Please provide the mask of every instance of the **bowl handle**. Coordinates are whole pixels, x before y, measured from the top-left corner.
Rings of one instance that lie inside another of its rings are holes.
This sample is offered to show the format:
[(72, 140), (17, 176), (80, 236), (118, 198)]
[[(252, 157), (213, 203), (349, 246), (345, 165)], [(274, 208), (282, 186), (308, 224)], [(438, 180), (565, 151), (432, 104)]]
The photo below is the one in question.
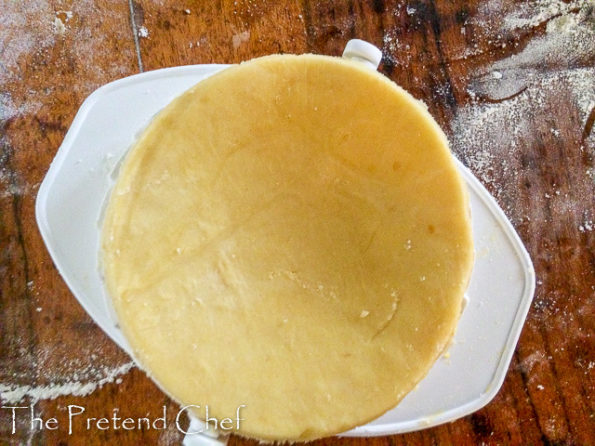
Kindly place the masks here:
[(342, 57), (348, 59), (354, 60), (362, 63), (372, 70), (376, 70), (378, 67), (382, 58), (382, 51), (378, 48), (370, 43), (359, 39), (352, 39), (347, 42)]
[(228, 439), (228, 435), (220, 435), (215, 431), (206, 429), (206, 424), (188, 411), (188, 415), (190, 422), (188, 429), (182, 443), (183, 446), (226, 446)]

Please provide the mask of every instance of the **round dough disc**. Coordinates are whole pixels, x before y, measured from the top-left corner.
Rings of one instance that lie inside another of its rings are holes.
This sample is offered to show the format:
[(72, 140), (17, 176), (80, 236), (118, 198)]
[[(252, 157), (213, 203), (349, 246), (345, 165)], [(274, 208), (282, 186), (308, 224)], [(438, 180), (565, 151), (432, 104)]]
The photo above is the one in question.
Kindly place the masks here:
[(355, 61), (316, 55), (278, 55), (256, 59), (227, 69), (203, 81), (173, 101), (152, 122), (126, 158), (110, 198), (103, 229), (104, 274), (122, 328), (141, 364), (169, 395), (184, 404), (207, 406), (211, 417), (232, 419), (242, 404), (239, 435), (266, 440), (308, 440), (341, 432), (372, 420), (397, 404), (426, 374), (454, 333), (472, 264), (472, 241), (466, 188), (456, 168), (445, 137), (426, 109), (401, 88)]

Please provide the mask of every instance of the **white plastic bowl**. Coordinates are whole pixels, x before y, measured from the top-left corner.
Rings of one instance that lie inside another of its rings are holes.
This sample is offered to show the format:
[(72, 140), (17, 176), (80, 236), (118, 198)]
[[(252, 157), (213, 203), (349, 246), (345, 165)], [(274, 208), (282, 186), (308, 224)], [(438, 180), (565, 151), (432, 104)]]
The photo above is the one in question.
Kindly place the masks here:
[[(131, 349), (116, 323), (101, 276), (98, 263), (100, 227), (103, 206), (114, 180), (113, 175), (114, 168), (155, 114), (174, 98), (201, 80), (223, 69), (229, 65), (193, 65), (157, 70), (128, 77), (103, 86), (90, 95), (81, 106), (40, 187), (36, 203), (36, 217), (43, 239), (61, 275), (82, 306), (102, 329), (121, 347), (133, 357)], [(372, 422), (342, 434), (346, 436), (375, 436), (409, 432), (451, 421), (476, 411), (488, 403), (498, 391), (503, 381), (534, 293), (535, 279), (532, 263), (517, 234), (493, 198), (467, 168), (457, 161), (460, 171), (469, 187), (476, 257), (472, 277), (467, 294), (470, 300), (462, 315), (448, 358), (439, 359), (424, 380), (398, 406)], [(376, 67), (379, 61), (378, 54), (358, 41), (348, 43), (344, 57), (363, 58), (370, 54), (369, 66)]]

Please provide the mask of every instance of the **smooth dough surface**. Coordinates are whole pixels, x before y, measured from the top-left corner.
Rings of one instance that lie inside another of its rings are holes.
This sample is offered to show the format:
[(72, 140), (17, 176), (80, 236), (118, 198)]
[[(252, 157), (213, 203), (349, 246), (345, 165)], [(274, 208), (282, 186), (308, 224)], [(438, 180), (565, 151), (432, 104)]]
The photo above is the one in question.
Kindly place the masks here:
[(277, 55), (257, 59), (229, 68), (203, 81), (172, 102), (154, 119), (126, 158), (109, 201), (103, 228), (103, 271), (121, 326), (141, 363), (166, 392), (183, 404), (209, 405), (209, 416), (234, 418), (238, 406), (244, 404), (239, 434), (264, 440), (306, 440), (334, 434), (368, 422), (395, 406), (426, 374), (454, 333), (471, 270), (473, 253), (466, 188), (457, 171), (445, 137), (423, 106), (386, 78), (356, 63), (333, 57)]

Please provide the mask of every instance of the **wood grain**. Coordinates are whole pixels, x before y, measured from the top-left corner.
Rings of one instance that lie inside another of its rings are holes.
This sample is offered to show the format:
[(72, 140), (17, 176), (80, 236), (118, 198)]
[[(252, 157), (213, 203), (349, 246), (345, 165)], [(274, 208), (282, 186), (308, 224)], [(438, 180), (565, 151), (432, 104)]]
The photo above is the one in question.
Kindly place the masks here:
[[(35, 224), (34, 203), (37, 189), (82, 100), (99, 85), (144, 70), (194, 63), (233, 63), (271, 53), (314, 53), (339, 55), (348, 38), (364, 38), (383, 49), (382, 72), (427, 104), (430, 111), (452, 140), (454, 151), (489, 188), (516, 227), (534, 261), (538, 282), (535, 298), (502, 389), (487, 407), (459, 421), (419, 432), (371, 439), (331, 438), (315, 442), (321, 445), (489, 445), (595, 444), (595, 276), (594, 205), (595, 101), (588, 103), (595, 88), (595, 40), (590, 33), (581, 37), (581, 48), (568, 47), (568, 55), (544, 52), (536, 58), (537, 48), (561, 49), (556, 39), (565, 32), (554, 27), (559, 16), (595, 28), (595, 9), (588, 1), (498, 2), (465, 0), (443, 1), (266, 1), (262, 0), (212, 1), (33, 1), (23, 4), (0, 0), (0, 310), (0, 385), (43, 387), (58, 384), (96, 383), (128, 362), (128, 358), (95, 326), (70, 293), (49, 258)], [(36, 410), (65, 424), (68, 404), (84, 406), (91, 416), (110, 416), (116, 407), (123, 416), (159, 415), (164, 404), (171, 414), (178, 409), (142, 372), (135, 369), (85, 396), (66, 395), (37, 402)], [(89, 431), (79, 426), (71, 436), (66, 429), (32, 432), (22, 419), (12, 435), (9, 411), (0, 410), (0, 442), (4, 444), (180, 444), (181, 435), (170, 422), (169, 430)], [(515, 82), (495, 84), (494, 71)], [(230, 446), (255, 443), (232, 436)], [(486, 120), (470, 119), (485, 112), (492, 113)], [(511, 123), (493, 124), (503, 115)]]

